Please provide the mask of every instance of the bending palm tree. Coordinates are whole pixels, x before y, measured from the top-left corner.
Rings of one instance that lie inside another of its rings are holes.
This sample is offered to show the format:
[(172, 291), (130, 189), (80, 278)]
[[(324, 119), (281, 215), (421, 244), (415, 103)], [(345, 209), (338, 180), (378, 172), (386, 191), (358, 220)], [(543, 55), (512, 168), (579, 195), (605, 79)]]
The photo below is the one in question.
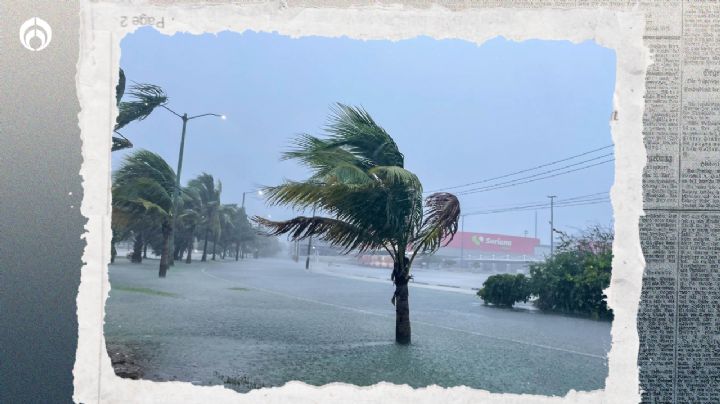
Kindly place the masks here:
[(203, 173), (188, 183), (188, 187), (196, 190), (200, 198), (201, 206), (201, 221), (204, 227), (204, 246), (201, 261), (206, 263), (207, 257), (207, 248), (210, 235), (215, 233), (219, 227), (219, 219), (220, 197), (222, 189), (222, 184), (218, 181), (216, 186), (214, 177), (208, 173)]
[(175, 174), (166, 162), (157, 154), (144, 150), (139, 150), (131, 155), (127, 156), (121, 167), (114, 175), (112, 192), (113, 198), (113, 207), (124, 214), (130, 217), (133, 222), (147, 226), (152, 229), (154, 223), (159, 222), (162, 238), (159, 277), (165, 277), (168, 268), (169, 242), (172, 214), (172, 197), (175, 184)]
[(181, 199), (181, 208), (178, 209), (178, 218), (175, 236), (175, 260), (181, 260), (183, 255), (183, 251), (187, 251), (186, 263), (191, 263), (196, 230), (202, 219), (201, 210), (202, 212), (202, 202), (196, 189), (191, 187), (185, 187), (182, 192)]
[(288, 181), (278, 186), (266, 188), (268, 203), (287, 205), (300, 210), (314, 207), (330, 216), (298, 217), (285, 221), (272, 221), (259, 217), (252, 218), (258, 223), (269, 228), (272, 235), (289, 234), (292, 240), (300, 240), (310, 237), (319, 237), (340, 248), (346, 253), (384, 250), (393, 258), (394, 266), (391, 278), (395, 286), (395, 292), (391, 301), (396, 306), (396, 342), (408, 345), (411, 341), (408, 295), (408, 285), (412, 262), (418, 253), (431, 253), (437, 250), (444, 241), (449, 242), (457, 231), (460, 208), (458, 199), (450, 193), (436, 193), (427, 197), (423, 204), (421, 183), (416, 175), (404, 168), (404, 157), (391, 137), (363, 109), (338, 104), (326, 130), (329, 135), (325, 139), (303, 134), (297, 141), (294, 149), (284, 154), (283, 159), (296, 159), (313, 171), (313, 176), (302, 182)]

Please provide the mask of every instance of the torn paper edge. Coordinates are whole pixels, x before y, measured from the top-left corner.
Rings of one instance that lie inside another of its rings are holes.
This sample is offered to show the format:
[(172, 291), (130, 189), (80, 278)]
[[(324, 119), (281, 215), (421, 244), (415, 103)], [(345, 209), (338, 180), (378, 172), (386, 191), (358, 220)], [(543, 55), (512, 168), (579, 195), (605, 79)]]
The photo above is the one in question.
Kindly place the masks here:
[[(646, 69), (650, 62), (650, 54), (643, 42), (645, 16), (643, 12), (594, 9), (469, 9), (453, 11), (437, 6), (424, 9), (393, 5), (340, 8), (317, 8), (289, 7), (282, 0), (259, 4), (176, 4), (157, 6), (143, 2), (119, 4), (105, 2), (83, 3), (81, 7), (80, 52), (76, 82), (81, 108), (79, 119), (81, 130), (83, 162), (81, 169), (84, 191), (81, 212), (88, 219), (84, 236), (86, 240), (78, 298), (78, 346), (74, 371), (74, 401), (87, 403), (168, 402), (266, 402), (270, 403), (349, 402), (484, 402), (491, 403), (536, 402), (541, 403), (574, 402), (590, 403), (613, 402), (638, 402), (640, 398), (637, 359), (639, 343), (636, 321), (644, 266), (639, 237), (639, 218), (642, 214), (642, 174), (646, 159), (642, 133)], [(610, 123), (615, 149), (615, 181), (611, 190), (615, 234), (612, 281), (606, 293), (615, 317), (612, 326), (612, 346), (608, 356), (609, 372), (604, 390), (570, 392), (563, 397), (516, 394), (501, 394), (464, 387), (445, 388), (432, 386), (417, 389), (383, 382), (366, 388), (338, 382), (318, 387), (295, 381), (280, 387), (258, 389), (242, 394), (221, 386), (197, 386), (187, 382), (159, 382), (123, 379), (114, 374), (103, 337), (104, 307), (109, 291), (108, 271), (110, 238), (111, 134), (117, 110), (115, 103), (115, 84), (118, 78), (121, 38), (138, 27), (120, 27), (119, 16), (142, 15), (164, 17), (166, 27), (159, 32), (170, 35), (177, 32), (214, 33), (227, 30), (275, 32), (292, 37), (315, 36), (399, 40), (428, 35), (436, 39), (460, 39), (479, 44), (498, 36), (517, 41), (532, 39), (582, 41), (591, 40), (616, 52), (616, 85), (613, 100), (617, 118)]]

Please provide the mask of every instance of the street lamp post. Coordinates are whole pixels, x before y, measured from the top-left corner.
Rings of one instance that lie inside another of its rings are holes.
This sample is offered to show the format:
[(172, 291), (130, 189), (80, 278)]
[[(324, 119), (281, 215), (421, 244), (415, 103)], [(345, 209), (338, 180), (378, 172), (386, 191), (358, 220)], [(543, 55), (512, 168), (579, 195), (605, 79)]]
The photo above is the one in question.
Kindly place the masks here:
[(249, 193), (253, 193), (255, 192), (260, 196), (264, 195), (263, 194), (262, 190), (259, 190), (255, 191), (246, 191), (242, 193), (242, 202), (241, 206), (244, 212), (245, 204), (245, 195)]
[(169, 256), (169, 264), (174, 266), (174, 256), (175, 250), (174, 246), (175, 236), (175, 231), (177, 223), (177, 213), (180, 190), (180, 182), (183, 159), (184, 151), (184, 146), (187, 124), (188, 121), (190, 120), (207, 116), (213, 116), (218, 117), (224, 120), (226, 119), (225, 115), (211, 113), (207, 113), (188, 117), (187, 113), (181, 115), (164, 105), (160, 105), (164, 108), (178, 117), (182, 120), (182, 126), (181, 139), (176, 177), (175, 188), (173, 194), (172, 217), (172, 224), (170, 237)]

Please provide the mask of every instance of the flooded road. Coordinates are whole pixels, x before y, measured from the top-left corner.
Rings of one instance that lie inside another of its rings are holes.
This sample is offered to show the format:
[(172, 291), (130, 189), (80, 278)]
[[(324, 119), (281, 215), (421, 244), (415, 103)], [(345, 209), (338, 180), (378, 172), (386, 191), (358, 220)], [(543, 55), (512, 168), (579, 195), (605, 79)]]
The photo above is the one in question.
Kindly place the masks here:
[(222, 384), (239, 391), (265, 386), (279, 386), (291, 380), (299, 380), (316, 386), (338, 381), (366, 386), (383, 381), (419, 387), (435, 384), (446, 387), (463, 385), (498, 392), (563, 395), (570, 390), (591, 390), (603, 388), (607, 372), (606, 354), (610, 346), (610, 323), (558, 315), (544, 314), (534, 310), (506, 310), (486, 306), (473, 294), (411, 286), (410, 299), (413, 344), (401, 347), (394, 343), (394, 307), (389, 303), (393, 290), (392, 283), (336, 275), (343, 268), (333, 268), (334, 275), (304, 270), (304, 262), (296, 263), (288, 259), (254, 259), (187, 264), (179, 263), (171, 268), (166, 279), (157, 279), (157, 261), (149, 260), (136, 266), (120, 258), (110, 269), (111, 292), (108, 300), (105, 332), (107, 343), (130, 349), (149, 380), (177, 380), (205, 384)]

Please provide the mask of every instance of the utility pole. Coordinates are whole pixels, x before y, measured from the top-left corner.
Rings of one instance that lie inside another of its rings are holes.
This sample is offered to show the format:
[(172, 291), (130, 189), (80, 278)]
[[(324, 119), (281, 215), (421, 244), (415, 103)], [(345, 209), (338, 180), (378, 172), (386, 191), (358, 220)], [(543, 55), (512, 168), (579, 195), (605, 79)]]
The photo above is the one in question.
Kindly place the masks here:
[(534, 221), (534, 238), (538, 239), (537, 238), (537, 210), (535, 210)]
[(552, 257), (554, 253), (554, 201), (555, 195), (548, 196), (549, 199), (550, 197), (550, 256)]
[[(308, 270), (309, 268), (310, 257), (311, 253), (312, 241), (312, 236), (310, 236), (308, 240), (307, 259), (306, 257), (305, 269)], [(316, 206), (314, 206), (313, 209), (313, 219), (315, 216), (316, 210)]]
[(461, 244), (460, 249), (461, 247), (460, 256), (460, 267), (463, 268), (464, 266), (464, 240), (465, 236), (464, 231), (464, 227), (465, 215), (461, 215), (461, 233), (460, 242)]

